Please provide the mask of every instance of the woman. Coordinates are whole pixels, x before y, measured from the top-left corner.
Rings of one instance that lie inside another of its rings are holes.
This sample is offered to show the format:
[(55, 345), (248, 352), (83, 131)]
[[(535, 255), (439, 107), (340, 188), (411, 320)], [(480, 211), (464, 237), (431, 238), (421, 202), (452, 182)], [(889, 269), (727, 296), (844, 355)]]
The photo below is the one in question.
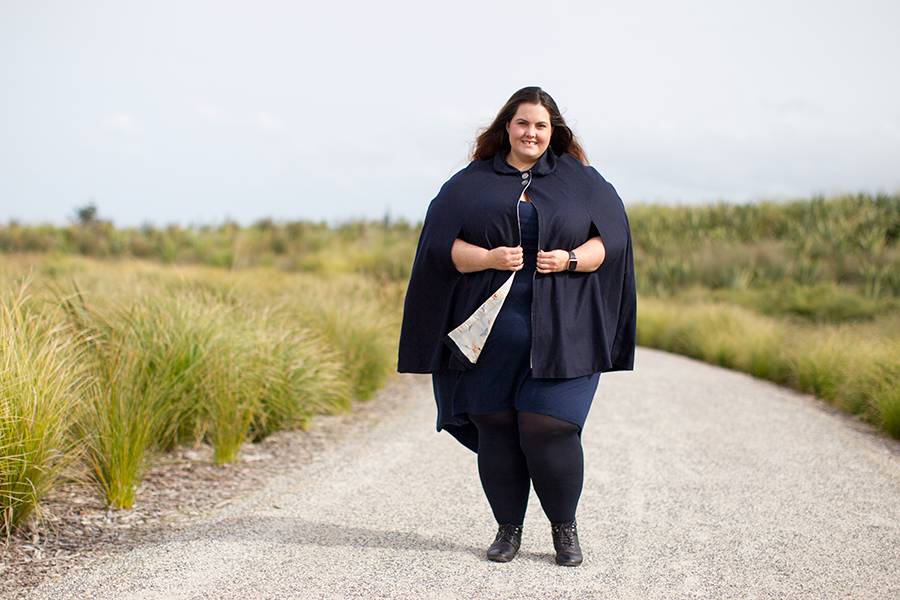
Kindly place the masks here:
[(581, 433), (601, 372), (632, 369), (635, 339), (635, 295), (630, 231), (622, 202), (611, 185), (588, 165), (582, 148), (549, 95), (535, 86), (515, 92), (490, 126), (478, 134), (471, 163), (445, 184), (429, 207), (422, 230), (405, 303), (399, 355), (399, 372), (431, 373), (438, 410), (437, 430), (446, 430), (478, 454), (479, 475), (499, 528), (487, 558), (500, 562), (512, 561), (518, 549), (531, 484), (549, 520), (558, 565), (575, 566), (582, 562), (575, 515), (583, 481)]

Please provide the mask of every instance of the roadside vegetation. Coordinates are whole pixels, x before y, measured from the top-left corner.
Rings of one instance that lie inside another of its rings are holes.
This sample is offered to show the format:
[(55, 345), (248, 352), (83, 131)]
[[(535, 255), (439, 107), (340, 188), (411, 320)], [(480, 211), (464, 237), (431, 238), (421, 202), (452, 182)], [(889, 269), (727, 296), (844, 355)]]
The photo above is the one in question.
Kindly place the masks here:
[[(186, 444), (210, 443), (217, 463), (236, 460), (245, 441), (262, 439), (281, 428), (305, 428), (314, 414), (345, 410), (354, 400), (369, 398), (393, 369), (402, 301), (418, 238), (418, 227), (403, 222), (353, 223), (332, 227), (322, 224), (261, 221), (251, 226), (116, 228), (88, 204), (64, 227), (12, 224), (0, 227), (0, 531), (8, 531), (32, 515), (46, 493), (61, 481), (81, 480), (113, 507), (130, 507), (148, 466), (161, 453)], [(787, 202), (685, 207), (629, 206), (639, 292), (639, 343), (695, 357), (819, 396), (900, 439), (900, 195), (858, 195)]]
[(0, 254), (47, 254), (59, 256), (82, 256), (103, 259), (136, 259), (175, 265), (205, 265), (239, 271), (252, 267), (270, 267), (279, 271), (297, 273), (360, 273), (382, 280), (397, 280), (408, 278), (418, 236), (418, 228), (404, 221), (352, 222), (335, 227), (322, 223), (298, 222), (278, 223), (265, 218), (246, 228), (230, 221), (217, 226), (170, 226), (158, 228), (149, 224), (138, 228), (116, 228), (110, 221), (101, 219), (97, 207), (90, 204), (76, 210), (68, 226), (8, 224), (0, 227)]
[(199, 265), (170, 265), (130, 259), (103, 260), (54, 253), (5, 255), (0, 273), (0, 524), (6, 533), (26, 520), (49, 489), (63, 481), (77, 480), (92, 487), (111, 507), (130, 508), (147, 468), (160, 453), (182, 445), (209, 443), (219, 464), (235, 461), (245, 441), (262, 439), (281, 428), (305, 428), (315, 414), (345, 411), (353, 401), (371, 397), (394, 368), (400, 304), (405, 282), (351, 267), (311, 272), (286, 272), (258, 266), (235, 270)]
[(786, 203), (724, 204), (694, 207), (637, 206), (630, 209), (639, 292), (639, 344), (676, 352), (755, 375), (819, 397), (900, 439), (900, 195), (824, 197)]

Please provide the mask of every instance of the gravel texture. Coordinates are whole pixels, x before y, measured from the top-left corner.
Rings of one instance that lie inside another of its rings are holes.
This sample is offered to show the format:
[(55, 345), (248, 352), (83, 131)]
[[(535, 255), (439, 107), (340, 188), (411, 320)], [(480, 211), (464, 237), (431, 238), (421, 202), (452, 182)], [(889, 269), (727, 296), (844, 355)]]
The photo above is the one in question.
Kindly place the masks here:
[(639, 349), (635, 372), (604, 375), (583, 435), (588, 473), (579, 512), (579, 529), (586, 563), (574, 569), (554, 565), (549, 526), (532, 496), (520, 555), (510, 564), (494, 564), (483, 557), (496, 529), (478, 482), (474, 455), (446, 435), (434, 433), (434, 410), (428, 377), (406, 376), (409, 399), (302, 464), (288, 466), (257, 492), (236, 500), (191, 524), (86, 569), (46, 581), (29, 597), (37, 599), (420, 599), (687, 599), (704, 598), (877, 599), (900, 598), (900, 452), (897, 445), (817, 401), (742, 375), (665, 353)]

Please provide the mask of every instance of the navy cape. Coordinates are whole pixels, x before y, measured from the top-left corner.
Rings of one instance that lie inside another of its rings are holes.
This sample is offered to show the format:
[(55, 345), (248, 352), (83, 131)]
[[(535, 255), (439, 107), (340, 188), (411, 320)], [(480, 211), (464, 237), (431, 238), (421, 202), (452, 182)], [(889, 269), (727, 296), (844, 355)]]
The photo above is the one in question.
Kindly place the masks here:
[(595, 170), (567, 154), (558, 157), (548, 150), (526, 175), (509, 165), (500, 152), (492, 160), (475, 160), (447, 181), (428, 208), (420, 237), (405, 302), (400, 341), (398, 371), (429, 374), (442, 369), (468, 369), (474, 366), (449, 348), (447, 334), (464, 321), (508, 279), (510, 272), (493, 270), (462, 274), (452, 265), (451, 248), (457, 238), (485, 248), (520, 245), (517, 204), (529, 176), (531, 181), (526, 190), (539, 215), (539, 247), (544, 250), (573, 250), (598, 233), (606, 248), (606, 259), (596, 272), (535, 273), (532, 306), (532, 376), (540, 378), (572, 378), (599, 372), (632, 369), (635, 345), (636, 297), (631, 237), (624, 205), (613, 187)]

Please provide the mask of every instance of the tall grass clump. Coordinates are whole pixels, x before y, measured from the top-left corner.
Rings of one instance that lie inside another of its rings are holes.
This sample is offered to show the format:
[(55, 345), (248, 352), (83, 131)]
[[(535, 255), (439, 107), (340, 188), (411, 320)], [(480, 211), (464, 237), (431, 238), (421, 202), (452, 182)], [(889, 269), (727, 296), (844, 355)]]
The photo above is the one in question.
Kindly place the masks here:
[(880, 382), (876, 384), (871, 393), (879, 418), (885, 431), (896, 439), (900, 439), (900, 375), (895, 370), (892, 376), (886, 377)]
[(201, 384), (204, 393), (200, 403), (206, 437), (212, 446), (216, 463), (221, 464), (234, 461), (249, 435), (251, 423), (261, 404), (261, 389), (256, 386), (252, 363), (256, 357), (246, 355), (241, 352), (245, 347), (240, 344), (240, 340), (228, 334), (223, 334), (213, 341)]
[(330, 280), (320, 279), (314, 288), (304, 290), (303, 301), (293, 304), (292, 309), (303, 324), (328, 339), (344, 365), (344, 377), (350, 386), (353, 396), (362, 399), (368, 399), (383, 385), (388, 375), (395, 367), (397, 335), (398, 327), (393, 298), (386, 299), (379, 294), (381, 285), (370, 280), (353, 277)]
[(254, 363), (252, 385), (256, 388), (260, 400), (251, 425), (251, 437), (260, 440), (280, 429), (306, 428), (314, 414), (333, 413), (349, 405), (353, 392), (352, 386), (344, 376), (345, 366), (326, 338), (295, 322), (283, 311), (263, 311), (254, 315), (245, 334), (248, 356), (252, 356)]
[(29, 305), (25, 283), (16, 292), (4, 291), (0, 294), (0, 531), (8, 533), (32, 514), (40, 501), (59, 481), (61, 475), (77, 455), (76, 448), (68, 434), (71, 416), (78, 404), (85, 381), (77, 356), (77, 348), (69, 331), (47, 315), (33, 312)]
[[(900, 439), (895, 423), (900, 416), (896, 393), (900, 386), (900, 328), (896, 319), (883, 319), (866, 327), (842, 325), (802, 328), (798, 341), (801, 345), (792, 357), (796, 388), (824, 399), (839, 408), (875, 424)], [(886, 336), (879, 338), (866, 330), (873, 328), (882, 329)]]
[(77, 436), (83, 444), (91, 480), (96, 484), (109, 505), (118, 508), (131, 508), (136, 490), (150, 464), (149, 452), (158, 435), (162, 420), (159, 413), (165, 409), (161, 404), (160, 391), (149, 385), (138, 375), (144, 366), (140, 356), (119, 345), (119, 340), (108, 340), (110, 347), (101, 351), (93, 360), (94, 379), (88, 391), (87, 398), (76, 425)]
[(261, 439), (279, 429), (305, 427), (314, 414), (333, 412), (347, 406), (351, 396), (351, 387), (344, 378), (344, 366), (325, 338), (279, 314), (268, 311), (256, 314), (250, 307), (242, 306), (223, 323), (222, 334), (213, 340), (201, 385), (203, 393), (199, 403), (205, 418), (203, 422), (206, 437), (213, 447), (217, 464), (236, 460), (242, 444), (249, 439)]
[(145, 290), (129, 298), (121, 298), (106, 307), (96, 308), (78, 291), (64, 301), (70, 317), (87, 341), (86, 354), (93, 377), (83, 409), (79, 414), (76, 431), (84, 446), (91, 476), (112, 507), (130, 508), (136, 490), (149, 466), (153, 451), (178, 443), (180, 436), (191, 434), (198, 416), (191, 400), (197, 387), (196, 380), (207, 349), (203, 342), (212, 335), (207, 326), (209, 311), (200, 309), (190, 301), (180, 302), (159, 290)]
[[(102, 293), (93, 303), (75, 289), (65, 300), (71, 320), (90, 342), (95, 380), (89, 402), (79, 421), (95, 481), (113, 506), (129, 506), (153, 454), (183, 443), (210, 442), (217, 464), (234, 461), (247, 439), (261, 439), (278, 429), (306, 426), (313, 414), (346, 408), (358, 389), (338, 342), (326, 333), (323, 324), (334, 321), (307, 304), (308, 290), (293, 299), (285, 295), (272, 297), (261, 281), (258, 287), (235, 278), (218, 276), (212, 280), (202, 278), (178, 279), (138, 276), (127, 291), (119, 290), (112, 301), (102, 291), (110, 282), (95, 282), (90, 286)], [(369, 328), (375, 319), (371, 313), (364, 322)], [(318, 323), (318, 331), (307, 323)]]
[(129, 508), (154, 454), (182, 443), (209, 438), (219, 463), (233, 460), (246, 437), (259, 398), (241, 383), (253, 377), (244, 347), (236, 342), (241, 321), (230, 317), (233, 308), (198, 290), (181, 290), (178, 294), (158, 283), (144, 282), (142, 286), (107, 305), (94, 306), (78, 291), (65, 301), (72, 319), (90, 341), (91, 369), (95, 376), (86, 405), (78, 421), (78, 435), (83, 441), (92, 478), (111, 506)]
[[(24, 395), (23, 365), (41, 365), (40, 361), (18, 359), (53, 347), (67, 350), (55, 354), (68, 383), (58, 385), (68, 403), (60, 413), (73, 444), (60, 465), (76, 460), (78, 469), (111, 507), (131, 508), (142, 479), (159, 454), (184, 444), (210, 443), (217, 463), (236, 460), (245, 441), (262, 439), (280, 429), (307, 427), (314, 415), (346, 410), (354, 399), (368, 398), (382, 384), (394, 366), (402, 284), (383, 274), (367, 274), (353, 270), (326, 275), (282, 272), (272, 268), (226, 270), (201, 266), (167, 266), (141, 261), (99, 261), (61, 254), (46, 255), (18, 255), (0, 267), (0, 282), (5, 284), (33, 269), (43, 281), (25, 307), (24, 301), (8, 305), (4, 319), (2, 392), (4, 415), (21, 406), (6, 399)], [(3, 478), (13, 479), (18, 453), (3, 429)], [(7, 416), (2, 427), (32, 422)], [(6, 499), (23, 493), (0, 491)]]

